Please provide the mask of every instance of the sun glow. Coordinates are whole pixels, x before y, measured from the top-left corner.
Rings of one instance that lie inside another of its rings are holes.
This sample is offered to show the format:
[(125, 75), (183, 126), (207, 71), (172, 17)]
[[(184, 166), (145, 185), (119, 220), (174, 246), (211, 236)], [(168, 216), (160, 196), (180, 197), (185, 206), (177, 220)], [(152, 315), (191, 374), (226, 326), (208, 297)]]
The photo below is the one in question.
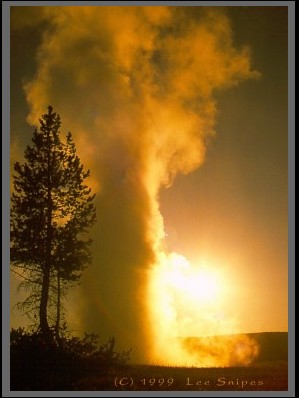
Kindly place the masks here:
[[(225, 273), (223, 267), (218, 266), (211, 261), (200, 261), (193, 265), (183, 256), (176, 253), (160, 253), (160, 261), (151, 271), (149, 287), (149, 309), (150, 319), (156, 320), (151, 324), (154, 343), (152, 360), (161, 364), (189, 366), (225, 366), (238, 363), (247, 364), (256, 354), (256, 345), (248, 338), (241, 342), (248, 349), (245, 354), (236, 353), (236, 349), (240, 344), (239, 337), (231, 337), (227, 340), (221, 340), (218, 336), (224, 335), (233, 336), (237, 331), (237, 321), (226, 312), (227, 304), (231, 299), (231, 281)], [(189, 337), (196, 338), (206, 338), (199, 347), (190, 342)]]
[(182, 298), (183, 296), (195, 305), (200, 301), (202, 303), (210, 303), (219, 299), (221, 292), (221, 285), (220, 274), (205, 265), (202, 265), (195, 267), (190, 264), (186, 258), (180, 255), (174, 255), (169, 263), (162, 272), (161, 276), (169, 287), (177, 290), (177, 292)]

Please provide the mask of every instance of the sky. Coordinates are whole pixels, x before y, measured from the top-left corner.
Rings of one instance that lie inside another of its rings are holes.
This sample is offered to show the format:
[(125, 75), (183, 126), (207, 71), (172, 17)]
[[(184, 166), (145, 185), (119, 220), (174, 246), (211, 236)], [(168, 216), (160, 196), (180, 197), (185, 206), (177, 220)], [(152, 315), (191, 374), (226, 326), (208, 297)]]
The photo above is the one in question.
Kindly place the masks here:
[[(72, 132), (82, 162), (91, 172), (89, 183), (96, 193), (97, 223), (91, 232), (93, 239), (93, 263), (84, 273), (80, 287), (74, 289), (67, 304), (69, 322), (74, 331), (98, 332), (104, 338), (114, 335), (120, 347), (132, 347), (135, 361), (162, 362), (177, 364), (179, 358), (192, 365), (197, 359), (175, 342), (177, 337), (183, 337), (288, 330), (288, 192), (287, 7), (36, 7), (17, 7), (11, 8), (11, 164), (20, 160), (39, 118), (51, 104), (62, 117), (62, 133)], [(19, 281), (11, 279), (11, 304), (21, 299), (15, 288)], [(10, 319), (13, 327), (23, 323), (25, 319), (14, 310)], [(245, 361), (255, 354), (254, 344), (248, 340)], [(218, 364), (228, 364), (227, 355), (218, 346), (223, 358)]]

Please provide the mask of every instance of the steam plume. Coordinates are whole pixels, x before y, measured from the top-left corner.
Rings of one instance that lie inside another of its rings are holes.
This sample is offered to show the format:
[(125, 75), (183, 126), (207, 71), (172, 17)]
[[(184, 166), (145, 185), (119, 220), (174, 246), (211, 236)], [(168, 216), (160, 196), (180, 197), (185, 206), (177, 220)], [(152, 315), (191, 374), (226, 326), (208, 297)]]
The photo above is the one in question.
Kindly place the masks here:
[[(94, 232), (94, 264), (85, 274), (79, 300), (73, 308), (78, 315), (83, 330), (97, 331), (101, 334), (114, 335), (123, 347), (132, 347), (135, 361), (159, 361), (158, 354), (167, 361), (167, 351), (157, 343), (159, 337), (167, 337), (168, 331), (149, 326), (160, 324), (164, 317), (154, 307), (152, 277), (161, 268), (161, 259), (170, 257), (163, 243), (164, 235), (163, 218), (159, 210), (158, 194), (162, 187), (170, 186), (177, 173), (188, 174), (204, 162), (207, 140), (214, 135), (216, 112), (215, 94), (244, 80), (259, 76), (251, 69), (249, 48), (236, 49), (233, 45), (230, 22), (224, 11), (213, 7), (77, 7), (43, 7), (39, 9), (40, 19), (47, 22), (42, 42), (37, 53), (37, 70), (35, 78), (24, 87), (31, 110), (27, 120), (34, 125), (50, 103), (61, 116), (64, 127), (72, 131), (83, 162), (91, 170), (93, 186), (97, 192), (98, 224)], [(174, 364), (176, 359), (168, 359)], [(155, 351), (161, 352), (153, 357)]]

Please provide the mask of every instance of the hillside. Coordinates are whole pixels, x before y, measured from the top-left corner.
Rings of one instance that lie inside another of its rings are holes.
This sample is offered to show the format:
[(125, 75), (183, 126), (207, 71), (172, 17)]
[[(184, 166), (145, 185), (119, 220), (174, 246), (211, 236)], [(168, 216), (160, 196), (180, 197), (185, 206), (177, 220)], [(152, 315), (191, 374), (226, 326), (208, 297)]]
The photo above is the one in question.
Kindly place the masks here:
[[(193, 337), (183, 338), (183, 343), (186, 349), (193, 353), (195, 349), (198, 353), (198, 357), (202, 356), (206, 357), (208, 355), (212, 358), (217, 358), (217, 355), (223, 355), (223, 347), (225, 347), (227, 355), (231, 364), (236, 366), (241, 365), (256, 365), (276, 361), (288, 361), (288, 332), (263, 332), (261, 333), (238, 334), (230, 335), (225, 335), (206, 337)], [(244, 354), (237, 356), (243, 348), (243, 351), (249, 350), (252, 352), (248, 352), (248, 363), (242, 361), (244, 358)]]
[[(21, 339), (16, 340), (11, 347), (11, 389), (18, 391), (50, 390), (110, 391), (114, 390), (123, 391), (248, 391), (286, 391), (288, 387), (288, 364), (287, 359), (288, 333), (262, 333), (207, 337), (203, 338), (190, 337), (183, 340), (184, 344), (192, 350), (197, 350), (197, 355), (200, 360), (205, 355), (215, 358), (221, 354), (217, 349), (222, 350), (224, 346), (231, 366), (203, 367), (182, 367), (160, 366), (140, 364), (127, 364), (126, 355), (116, 353), (113, 362), (104, 359), (105, 350), (99, 351), (96, 355), (92, 355), (92, 351), (86, 342), (71, 341), (69, 349), (54, 348), (40, 343), (36, 336), (30, 336), (26, 335)], [(248, 342), (252, 342), (252, 348), (259, 347), (259, 354), (252, 363), (246, 365), (240, 361), (240, 352), (248, 350)], [(86, 348), (89, 354), (85, 355)]]

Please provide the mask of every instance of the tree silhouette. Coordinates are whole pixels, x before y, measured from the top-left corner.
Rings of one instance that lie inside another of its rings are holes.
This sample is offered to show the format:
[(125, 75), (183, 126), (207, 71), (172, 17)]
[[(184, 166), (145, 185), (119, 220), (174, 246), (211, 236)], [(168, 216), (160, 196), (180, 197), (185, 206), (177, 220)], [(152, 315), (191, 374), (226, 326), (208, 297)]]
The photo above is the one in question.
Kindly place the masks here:
[(95, 222), (95, 207), (93, 201), (95, 196), (84, 182), (89, 175), (89, 169), (86, 173), (76, 153), (76, 149), (71, 133), (68, 133), (64, 142), (60, 139), (60, 130), (61, 122), (60, 117), (49, 105), (48, 113), (43, 115), (40, 121), (40, 131), (35, 129), (32, 140), (33, 146), (27, 146), (24, 155), (26, 161), (22, 165), (17, 161), (14, 166), (15, 175), (13, 175), (14, 191), (11, 200), (11, 269), (23, 278), (18, 288), (27, 288), (31, 293), (19, 306), (38, 326), (41, 333), (48, 338), (52, 338), (54, 329), (58, 339), (62, 314), (62, 297), (70, 286), (78, 282), (85, 267), (91, 261), (90, 248), (91, 240), (86, 238), (87, 229)]

